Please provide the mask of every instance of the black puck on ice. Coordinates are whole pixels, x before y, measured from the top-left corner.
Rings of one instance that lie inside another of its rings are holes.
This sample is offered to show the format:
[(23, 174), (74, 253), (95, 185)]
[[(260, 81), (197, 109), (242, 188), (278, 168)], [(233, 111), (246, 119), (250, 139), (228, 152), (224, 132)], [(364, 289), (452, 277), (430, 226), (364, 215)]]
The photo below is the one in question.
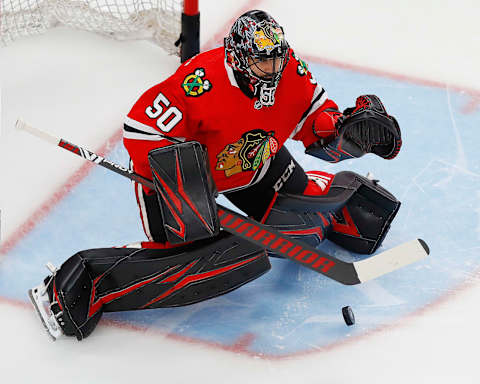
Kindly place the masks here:
[(355, 317), (352, 309), (350, 306), (346, 306), (342, 308), (342, 312), (345, 323), (349, 326), (351, 326), (355, 324)]

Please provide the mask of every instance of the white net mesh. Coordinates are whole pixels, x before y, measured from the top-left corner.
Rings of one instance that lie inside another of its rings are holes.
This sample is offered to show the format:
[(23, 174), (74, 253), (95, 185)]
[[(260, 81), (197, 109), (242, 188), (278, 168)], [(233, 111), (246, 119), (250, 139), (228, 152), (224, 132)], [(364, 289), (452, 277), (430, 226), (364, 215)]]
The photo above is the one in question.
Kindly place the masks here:
[(170, 53), (178, 54), (178, 49), (173, 45), (180, 35), (181, 27), (181, 15), (183, 7), (183, 0), (0, 0), (0, 45), (5, 45), (20, 37), (43, 33), (48, 29), (58, 25), (66, 25), (74, 28), (91, 31), (119, 39), (151, 39)]

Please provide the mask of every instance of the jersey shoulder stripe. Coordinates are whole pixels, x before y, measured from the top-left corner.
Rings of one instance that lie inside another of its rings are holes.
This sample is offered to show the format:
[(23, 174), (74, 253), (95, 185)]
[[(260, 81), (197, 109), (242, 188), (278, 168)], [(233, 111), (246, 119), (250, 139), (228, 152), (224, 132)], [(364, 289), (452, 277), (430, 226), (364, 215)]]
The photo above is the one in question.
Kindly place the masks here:
[(161, 133), (156, 129), (150, 126), (133, 119), (127, 116), (124, 122), (124, 130), (125, 132), (125, 127), (131, 128), (146, 135), (161, 135)]
[(318, 110), (325, 103), (328, 98), (328, 95), (321, 85), (317, 85), (314, 91), (311, 102), (309, 106), (303, 114), (299, 122), (289, 137), (292, 138), (302, 129), (305, 122), (307, 118)]
[(150, 141), (159, 141), (165, 139), (174, 142), (184, 142), (186, 138), (182, 137), (173, 137), (165, 136), (155, 129), (145, 124), (139, 122), (131, 118), (127, 117), (124, 124), (123, 137), (127, 139), (141, 140)]

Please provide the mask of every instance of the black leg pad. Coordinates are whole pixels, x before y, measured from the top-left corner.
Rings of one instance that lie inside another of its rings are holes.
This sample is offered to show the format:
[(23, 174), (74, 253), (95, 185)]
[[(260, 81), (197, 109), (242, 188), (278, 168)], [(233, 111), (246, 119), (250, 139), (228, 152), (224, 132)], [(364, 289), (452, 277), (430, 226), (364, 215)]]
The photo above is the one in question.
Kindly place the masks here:
[(271, 268), (265, 250), (225, 231), (221, 231), (216, 237), (197, 241), (186, 245), (165, 249), (109, 248), (92, 249), (79, 252), (67, 260), (56, 273), (49, 287), (50, 303), (56, 308), (63, 331), (66, 335), (75, 336), (80, 340), (86, 337), (94, 330), (103, 312), (110, 312), (189, 305), (227, 293), (259, 277)]
[(378, 184), (378, 182), (370, 180), (353, 172), (339, 172), (334, 178), (332, 187), (349, 189), (354, 188), (355, 192), (348, 200), (345, 206), (333, 214), (332, 227), (327, 237), (330, 240), (347, 249), (357, 253), (367, 254), (371, 254), (381, 245), (400, 206), (400, 202), (389, 192)]
[(86, 263), (80, 252), (67, 260), (57, 272), (54, 278), (50, 290), (51, 302), (57, 302), (58, 308), (62, 313), (58, 318), (64, 332), (68, 336), (75, 336), (79, 341), (91, 334), (103, 314), (101, 309), (95, 312), (90, 311), (90, 302), (93, 284), (93, 280), (87, 269)]

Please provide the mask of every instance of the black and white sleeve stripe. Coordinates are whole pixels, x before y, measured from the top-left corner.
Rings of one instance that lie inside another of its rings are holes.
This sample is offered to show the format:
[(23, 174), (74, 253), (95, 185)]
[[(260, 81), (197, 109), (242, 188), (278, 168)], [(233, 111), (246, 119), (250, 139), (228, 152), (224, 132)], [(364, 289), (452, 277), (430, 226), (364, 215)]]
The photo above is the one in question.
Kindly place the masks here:
[(164, 135), (155, 129), (147, 125), (127, 117), (124, 123), (124, 127), (123, 134), (124, 138), (130, 139), (152, 141), (170, 140), (171, 141), (176, 142), (180, 141), (181, 142), (185, 141), (185, 138), (179, 137), (172, 138)]
[(289, 137), (292, 138), (302, 129), (305, 122), (307, 118), (321, 107), (325, 103), (328, 98), (327, 92), (326, 92), (321, 85), (317, 85), (313, 94), (311, 104), (303, 114), (299, 122)]

